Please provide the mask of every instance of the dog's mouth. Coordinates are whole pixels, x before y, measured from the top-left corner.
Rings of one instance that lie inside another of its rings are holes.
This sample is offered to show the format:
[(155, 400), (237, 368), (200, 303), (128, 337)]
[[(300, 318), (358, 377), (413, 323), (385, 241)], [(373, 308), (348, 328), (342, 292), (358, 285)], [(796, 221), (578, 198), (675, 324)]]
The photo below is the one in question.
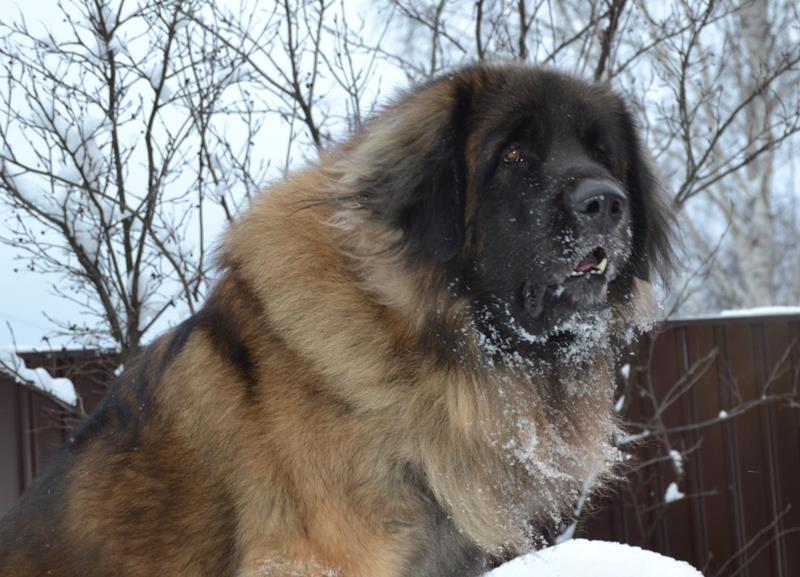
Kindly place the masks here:
[(604, 275), (608, 265), (608, 258), (605, 249), (601, 247), (596, 247), (581, 260), (575, 267), (565, 280), (568, 282), (578, 278), (584, 277), (588, 275)]
[(566, 296), (576, 305), (594, 305), (604, 296), (609, 279), (609, 256), (603, 247), (597, 246), (583, 256), (571, 270), (563, 276), (557, 274), (554, 280), (560, 278), (560, 281), (543, 283), (530, 280), (525, 281), (520, 288), (519, 293), (520, 304), (529, 317), (536, 319), (542, 316), (546, 306)]

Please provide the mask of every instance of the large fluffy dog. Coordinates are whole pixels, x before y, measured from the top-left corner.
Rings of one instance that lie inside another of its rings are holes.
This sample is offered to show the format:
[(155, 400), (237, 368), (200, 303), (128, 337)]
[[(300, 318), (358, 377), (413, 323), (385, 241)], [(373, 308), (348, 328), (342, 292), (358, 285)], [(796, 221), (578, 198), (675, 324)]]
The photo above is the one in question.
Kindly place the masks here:
[(478, 575), (493, 558), (516, 554), (532, 546), (538, 530), (556, 521), (586, 481), (602, 477), (612, 459), (612, 354), (616, 337), (629, 333), (643, 306), (651, 269), (668, 261), (668, 216), (624, 101), (607, 89), (552, 72), (517, 66), (475, 67), (433, 81), (398, 98), (352, 139), (309, 168), (266, 190), (224, 239), (221, 278), (205, 309), (154, 343), (111, 389), (103, 404), (75, 436), (57, 464), (4, 520), (0, 537), (0, 575), (71, 577), (113, 576), (426, 577)]

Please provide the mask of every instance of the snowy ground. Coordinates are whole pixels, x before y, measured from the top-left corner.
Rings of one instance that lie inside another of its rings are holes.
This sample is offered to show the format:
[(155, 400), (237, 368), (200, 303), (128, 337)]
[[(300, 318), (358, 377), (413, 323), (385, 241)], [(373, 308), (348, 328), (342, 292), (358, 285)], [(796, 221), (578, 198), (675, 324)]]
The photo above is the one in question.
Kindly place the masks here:
[(576, 539), (516, 559), (490, 572), (484, 577), (702, 577), (701, 573), (685, 562), (666, 557), (656, 553), (627, 545), (611, 542)]

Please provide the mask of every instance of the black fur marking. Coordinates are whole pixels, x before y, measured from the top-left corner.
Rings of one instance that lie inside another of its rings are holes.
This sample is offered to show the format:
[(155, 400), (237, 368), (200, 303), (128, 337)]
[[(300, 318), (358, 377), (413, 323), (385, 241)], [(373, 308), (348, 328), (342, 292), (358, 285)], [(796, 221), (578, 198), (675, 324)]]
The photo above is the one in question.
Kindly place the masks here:
[(239, 336), (235, 327), (231, 320), (215, 303), (211, 303), (203, 312), (203, 327), (207, 329), (208, 336), (222, 359), (236, 368), (239, 372), (245, 385), (245, 395), (248, 400), (253, 401), (256, 397), (258, 379), (254, 363), (249, 351)]
[(152, 346), (148, 347), (130, 363), (126, 371), (110, 386), (108, 391), (95, 410), (70, 438), (69, 447), (77, 451), (88, 441), (98, 436), (108, 428), (113, 427), (113, 433), (119, 437), (126, 437), (126, 443), (131, 446), (136, 445), (143, 424), (150, 412), (150, 393), (151, 383), (160, 380), (171, 363), (180, 353), (192, 332), (203, 319), (197, 314), (178, 325), (168, 336), (169, 341), (158, 359)]
[(133, 447), (137, 444), (142, 425), (149, 415), (151, 383), (158, 382), (183, 349), (191, 335), (196, 329), (205, 329), (209, 339), (223, 360), (233, 365), (240, 373), (245, 384), (245, 392), (247, 399), (252, 401), (255, 397), (257, 378), (251, 355), (239, 337), (226, 312), (213, 300), (208, 306), (181, 323), (167, 336), (168, 340), (159, 356), (153, 346), (146, 348), (119, 379), (113, 383), (98, 407), (70, 439), (69, 446), (74, 450), (80, 449), (85, 443), (111, 427), (114, 434), (125, 439), (126, 444)]
[(166, 346), (158, 362), (158, 367), (154, 374), (154, 378), (158, 380), (161, 378), (168, 367), (181, 352), (192, 333), (203, 321), (203, 312), (202, 310), (180, 324), (174, 329)]
[(418, 135), (411, 134), (398, 148), (377, 161), (373, 170), (359, 184), (353, 198), (373, 212), (377, 218), (403, 232), (402, 246), (414, 257), (445, 263), (453, 259), (463, 246), (465, 237), (466, 172), (465, 146), (468, 133), (472, 94), (467, 86), (459, 85), (455, 88), (454, 101), (444, 126), (422, 128), (435, 134), (431, 145), (422, 146)]
[(488, 559), (485, 553), (474, 543), (458, 530), (449, 515), (436, 499), (428, 486), (421, 473), (415, 472), (410, 465), (404, 468), (405, 482), (410, 485), (424, 504), (428, 515), (418, 537), (416, 552), (402, 573), (403, 577), (429, 576), (456, 577), (476, 577), (485, 573), (488, 568)]
[(252, 309), (252, 318), (257, 318), (261, 323), (265, 323), (268, 317), (264, 309), (261, 299), (256, 291), (251, 285), (242, 272), (239, 264), (234, 262), (228, 265), (228, 269), (230, 272), (230, 279), (237, 287), (240, 300)]
[(416, 201), (402, 211), (398, 223), (405, 232), (412, 247), (421, 254), (438, 262), (444, 263), (454, 258), (464, 244), (465, 234), (466, 172), (465, 147), (469, 129), (469, 117), (471, 106), (471, 92), (466, 86), (457, 86), (449, 123), (435, 150), (429, 152), (419, 165), (424, 172), (412, 196)]
[(634, 275), (644, 280), (650, 280), (651, 267), (654, 267), (664, 282), (668, 283), (674, 264), (673, 236), (672, 231), (674, 225), (672, 213), (662, 198), (660, 186), (650, 166), (644, 157), (642, 145), (635, 122), (627, 110), (621, 116), (620, 121), (623, 127), (629, 161), (626, 179), (631, 190), (631, 207), (633, 215), (633, 253), (631, 259)]
[(76, 450), (80, 448), (89, 440), (97, 436), (104, 430), (111, 420), (112, 414), (118, 412), (112, 407), (117, 401), (111, 398), (116, 392), (116, 383), (106, 394), (92, 414), (79, 426), (73, 435), (69, 438), (68, 445), (71, 449)]
[(204, 574), (220, 577), (232, 577), (237, 574), (237, 568), (241, 560), (241, 551), (237, 541), (237, 536), (239, 532), (239, 523), (236, 508), (230, 495), (224, 492), (225, 498), (219, 500), (214, 507), (220, 512), (216, 518), (220, 521), (207, 529), (209, 537), (213, 536), (214, 546), (208, 549), (206, 555), (201, 556), (202, 562), (206, 566)]
[(133, 446), (137, 444), (141, 428), (149, 413), (150, 400), (150, 383), (146, 371), (152, 352), (148, 348), (143, 355), (133, 363), (125, 373), (112, 384), (97, 408), (70, 438), (68, 447), (73, 450), (78, 450), (87, 442), (109, 429), (114, 433), (118, 440), (124, 440), (127, 445)]
[(478, 546), (470, 542), (465, 535), (458, 531), (453, 522), (444, 511), (438, 510), (430, 516), (424, 531), (422, 547), (418, 547), (416, 556), (402, 575), (409, 577), (428, 575), (455, 577), (476, 577), (484, 574), (488, 567), (488, 559)]

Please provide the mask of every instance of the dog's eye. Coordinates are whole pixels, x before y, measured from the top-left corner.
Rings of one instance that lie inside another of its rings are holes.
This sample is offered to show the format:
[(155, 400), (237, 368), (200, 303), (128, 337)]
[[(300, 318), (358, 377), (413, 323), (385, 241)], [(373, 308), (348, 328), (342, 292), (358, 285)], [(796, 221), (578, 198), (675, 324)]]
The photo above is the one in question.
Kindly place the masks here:
[(525, 155), (521, 147), (515, 144), (509, 147), (504, 153), (503, 158), (504, 163), (508, 164), (512, 164), (524, 161), (525, 159)]

